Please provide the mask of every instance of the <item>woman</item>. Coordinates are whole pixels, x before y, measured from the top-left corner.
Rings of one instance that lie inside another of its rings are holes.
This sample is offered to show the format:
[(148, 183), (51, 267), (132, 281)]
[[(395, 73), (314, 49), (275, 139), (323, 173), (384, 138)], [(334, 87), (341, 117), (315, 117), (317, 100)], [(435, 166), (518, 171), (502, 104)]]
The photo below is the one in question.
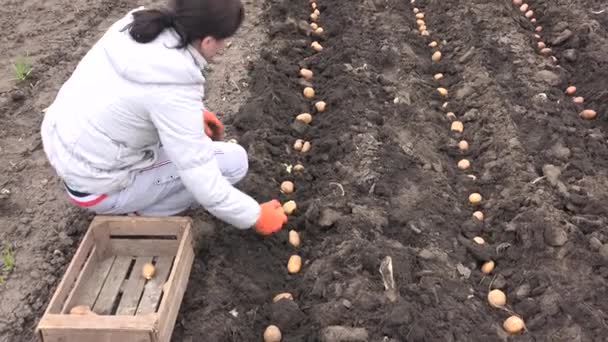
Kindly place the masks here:
[(274, 200), (260, 205), (252, 198), (232, 186), (246, 175), (248, 165), (246, 151), (238, 145), (221, 142), (223, 126), (213, 113), (205, 110), (202, 102), (204, 78), (201, 72), (209, 59), (215, 56), (225, 45), (225, 39), (233, 35), (242, 23), (244, 11), (240, 0), (173, 0), (168, 10), (142, 9), (135, 10), (113, 25), (85, 56), (69, 79), (61, 88), (54, 102), (47, 111), (42, 126), (42, 136), (45, 152), (52, 166), (63, 180), (69, 197), (77, 204), (100, 214), (130, 214), (154, 216), (172, 215), (184, 211), (197, 202), (218, 218), (241, 229), (253, 227), (261, 234), (268, 235), (280, 229), (287, 219), (278, 201)]

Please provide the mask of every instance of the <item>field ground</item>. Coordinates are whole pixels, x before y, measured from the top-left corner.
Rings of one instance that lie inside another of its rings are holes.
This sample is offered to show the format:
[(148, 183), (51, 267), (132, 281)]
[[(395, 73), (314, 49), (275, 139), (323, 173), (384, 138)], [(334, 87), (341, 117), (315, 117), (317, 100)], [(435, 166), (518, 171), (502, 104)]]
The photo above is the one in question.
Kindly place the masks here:
[[(248, 22), (208, 74), (208, 106), (224, 114), (231, 138), (235, 137), (249, 150), (250, 174), (240, 187), (260, 201), (296, 199), (299, 207), (284, 231), (265, 240), (250, 231), (237, 231), (209, 217), (203, 210), (193, 211), (198, 253), (174, 334), (174, 341), (260, 341), (262, 331), (271, 322), (281, 327), (284, 341), (339, 341), (328, 336), (328, 326), (343, 326), (371, 341), (605, 341), (608, 335), (608, 171), (608, 7), (599, 0), (530, 0), (545, 40), (551, 47), (559, 65), (538, 54), (533, 26), (509, 0), (416, 0), (416, 5), (425, 12), (430, 38), (419, 35), (409, 0), (319, 0), (324, 50), (317, 54), (308, 46), (312, 40), (305, 27), (310, 11), (307, 1), (247, 0)], [(110, 24), (141, 3), (130, 0), (72, 1), (0, 0), (0, 50), (0, 189), (0, 233), (3, 255), (0, 291), (0, 342), (34, 341), (33, 330), (92, 217), (67, 201), (42, 152), (39, 131), (44, 110), (85, 52)], [(500, 326), (509, 313), (489, 306), (486, 297), (490, 288), (501, 288), (508, 296), (508, 308), (526, 319), (527, 333), (509, 338)], [(577, 115), (583, 108), (563, 94), (569, 84), (575, 84), (587, 107), (597, 110), (598, 119), (586, 122)], [(388, 255), (392, 260), (397, 299), (386, 294), (379, 266)], [(310, 111), (315, 100), (326, 101), (328, 110), (316, 115), (308, 128), (292, 124), (296, 114)], [(297, 73), (301, 66), (313, 69), (314, 101), (304, 99)], [(25, 55), (34, 67), (25, 81), (15, 81), (12, 64)], [(292, 253), (300, 254), (305, 261), (301, 273), (289, 276), (284, 265)], [(463, 134), (451, 133), (446, 112), (454, 112), (465, 125)], [(297, 251), (286, 242), (288, 229), (300, 230), (303, 246)], [(295, 153), (291, 147), (298, 137), (313, 142), (308, 154)], [(279, 193), (279, 183), (287, 178), (296, 182), (296, 192), (288, 196)], [(444, 59), (433, 64), (429, 41), (439, 40)], [(479, 271), (482, 260), (495, 259), (497, 269), (488, 276)], [(273, 295), (288, 290), (296, 299), (272, 304)], [(478, 208), (467, 203), (470, 192), (480, 192), (484, 199)], [(305, 172), (287, 174), (284, 164), (303, 163)], [(450, 90), (447, 108), (435, 89), (440, 84)], [(466, 173), (455, 167), (462, 157), (472, 161)], [(456, 146), (460, 139), (469, 140), (470, 148), (462, 153)], [(474, 210), (485, 212), (483, 223), (471, 217)], [(470, 242), (475, 235), (485, 238), (483, 247)], [(444, 74), (443, 81), (432, 80), (438, 71)]]

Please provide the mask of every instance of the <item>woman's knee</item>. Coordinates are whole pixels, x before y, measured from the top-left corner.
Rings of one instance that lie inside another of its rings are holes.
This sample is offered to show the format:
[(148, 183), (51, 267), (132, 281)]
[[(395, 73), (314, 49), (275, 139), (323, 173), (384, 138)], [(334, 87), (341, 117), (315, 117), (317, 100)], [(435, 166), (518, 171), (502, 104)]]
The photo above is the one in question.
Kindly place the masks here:
[(247, 174), (249, 165), (248, 162), (248, 155), (246, 150), (241, 146), (237, 144), (229, 144), (230, 146), (229, 154), (226, 156), (228, 160), (227, 165), (221, 165), (222, 171), (224, 176), (231, 184), (235, 184), (242, 180)]

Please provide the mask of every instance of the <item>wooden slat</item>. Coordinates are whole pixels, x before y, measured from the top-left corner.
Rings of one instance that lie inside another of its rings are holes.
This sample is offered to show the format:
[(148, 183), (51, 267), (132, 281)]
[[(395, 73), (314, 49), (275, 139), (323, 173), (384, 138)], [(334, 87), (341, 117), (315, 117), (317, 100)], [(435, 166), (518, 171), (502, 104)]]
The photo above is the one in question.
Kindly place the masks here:
[(136, 261), (126, 285), (120, 302), (117, 310), (116, 315), (127, 315), (131, 316), (135, 314), (139, 302), (141, 298), (146, 279), (142, 275), (142, 269), (144, 264), (152, 262), (153, 257), (137, 257)]
[(119, 293), (121, 285), (125, 280), (127, 273), (132, 262), (132, 257), (120, 256), (115, 259), (108, 276), (93, 307), (94, 312), (101, 315), (110, 315), (114, 304)]
[(105, 330), (122, 331), (155, 331), (158, 327), (158, 315), (154, 314), (138, 316), (114, 316), (92, 315), (60, 315), (50, 314), (43, 317), (39, 324), (40, 329), (50, 331), (56, 330), (75, 331), (101, 331)]
[(96, 269), (99, 265), (100, 261), (100, 257), (97, 252), (97, 248), (98, 247), (94, 246), (90, 255), (86, 263), (82, 269), (74, 286), (68, 297), (65, 302), (61, 311), (64, 314), (68, 313), (71, 308), (77, 305), (83, 305), (81, 304), (76, 304), (75, 300), (79, 299), (80, 296), (85, 287), (88, 280), (96, 271)]
[(153, 239), (149, 240), (127, 239), (110, 239), (110, 250), (113, 255), (130, 256), (175, 256), (178, 248), (178, 240), (159, 240)]
[(73, 306), (85, 305), (92, 308), (96, 301), (110, 270), (115, 259), (115, 257), (110, 257), (97, 261), (88, 268), (86, 274), (83, 278), (85, 281), (77, 287), (69, 303), (67, 302), (63, 312), (69, 312)]
[(49, 303), (45, 312), (45, 314), (57, 314), (61, 312), (62, 308), (72, 289), (81, 271), (88, 259), (87, 257), (90, 253), (94, 245), (93, 233), (89, 229), (82, 240), (63, 277)]
[(176, 236), (181, 235), (182, 227), (178, 224), (171, 222), (146, 222), (138, 225), (125, 222), (121, 222), (110, 225), (110, 235), (115, 236), (131, 236), (135, 235), (154, 236)]
[(43, 331), (43, 342), (114, 342), (118, 341), (139, 342), (150, 342), (155, 340), (152, 337), (153, 333), (142, 331), (98, 331), (76, 332), (72, 331), (68, 333), (68, 332), (57, 330)]
[(43, 342), (118, 342), (116, 341), (154, 342), (158, 341), (158, 316), (155, 314), (136, 317), (134, 316), (107, 316), (89, 315), (85, 316), (67, 315), (46, 315), (40, 320), (38, 332)]
[(159, 218), (151, 217), (112, 217), (108, 219), (110, 235), (118, 236), (121, 235), (127, 236), (132, 235), (140, 235), (155, 236), (176, 235), (179, 241), (183, 232), (183, 227), (192, 222), (191, 218), (185, 217), (163, 217)]
[(109, 248), (109, 242), (110, 238), (109, 231), (109, 226), (107, 222), (100, 218), (96, 217), (91, 224), (91, 229), (95, 242), (96, 252), (102, 259), (112, 255), (108, 252)]
[(173, 259), (173, 257), (166, 256), (162, 256), (157, 259), (155, 266), (156, 266), (156, 273), (154, 277), (145, 284), (143, 293), (136, 315), (143, 315), (150, 314), (155, 312), (159, 302), (163, 287), (170, 273)]
[(170, 342), (173, 331), (181, 303), (188, 284), (190, 273), (194, 258), (194, 252), (192, 244), (192, 238), (190, 224), (185, 228), (183, 239), (180, 244), (179, 250), (174, 263), (174, 266), (168, 281), (168, 285), (165, 291), (159, 310), (160, 338), (160, 342)]

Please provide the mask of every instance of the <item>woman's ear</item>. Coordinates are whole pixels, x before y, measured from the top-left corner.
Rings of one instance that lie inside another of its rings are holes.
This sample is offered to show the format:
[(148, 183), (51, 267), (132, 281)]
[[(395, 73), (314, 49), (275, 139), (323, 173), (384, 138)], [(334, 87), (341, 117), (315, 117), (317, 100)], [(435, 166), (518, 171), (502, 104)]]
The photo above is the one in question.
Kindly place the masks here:
[(224, 47), (225, 43), (224, 39), (219, 40), (213, 37), (209, 36), (204, 38), (200, 41), (200, 51), (204, 58), (210, 59), (217, 55), (220, 50)]
[(204, 58), (210, 58), (214, 56), (215, 54), (215, 38), (211, 37), (212, 36), (208, 36), (200, 40), (199, 53), (200, 51)]
[(203, 46), (207, 48), (213, 45), (213, 44), (215, 40), (213, 37), (209, 36), (206, 37), (202, 39), (201, 40), (201, 46)]

